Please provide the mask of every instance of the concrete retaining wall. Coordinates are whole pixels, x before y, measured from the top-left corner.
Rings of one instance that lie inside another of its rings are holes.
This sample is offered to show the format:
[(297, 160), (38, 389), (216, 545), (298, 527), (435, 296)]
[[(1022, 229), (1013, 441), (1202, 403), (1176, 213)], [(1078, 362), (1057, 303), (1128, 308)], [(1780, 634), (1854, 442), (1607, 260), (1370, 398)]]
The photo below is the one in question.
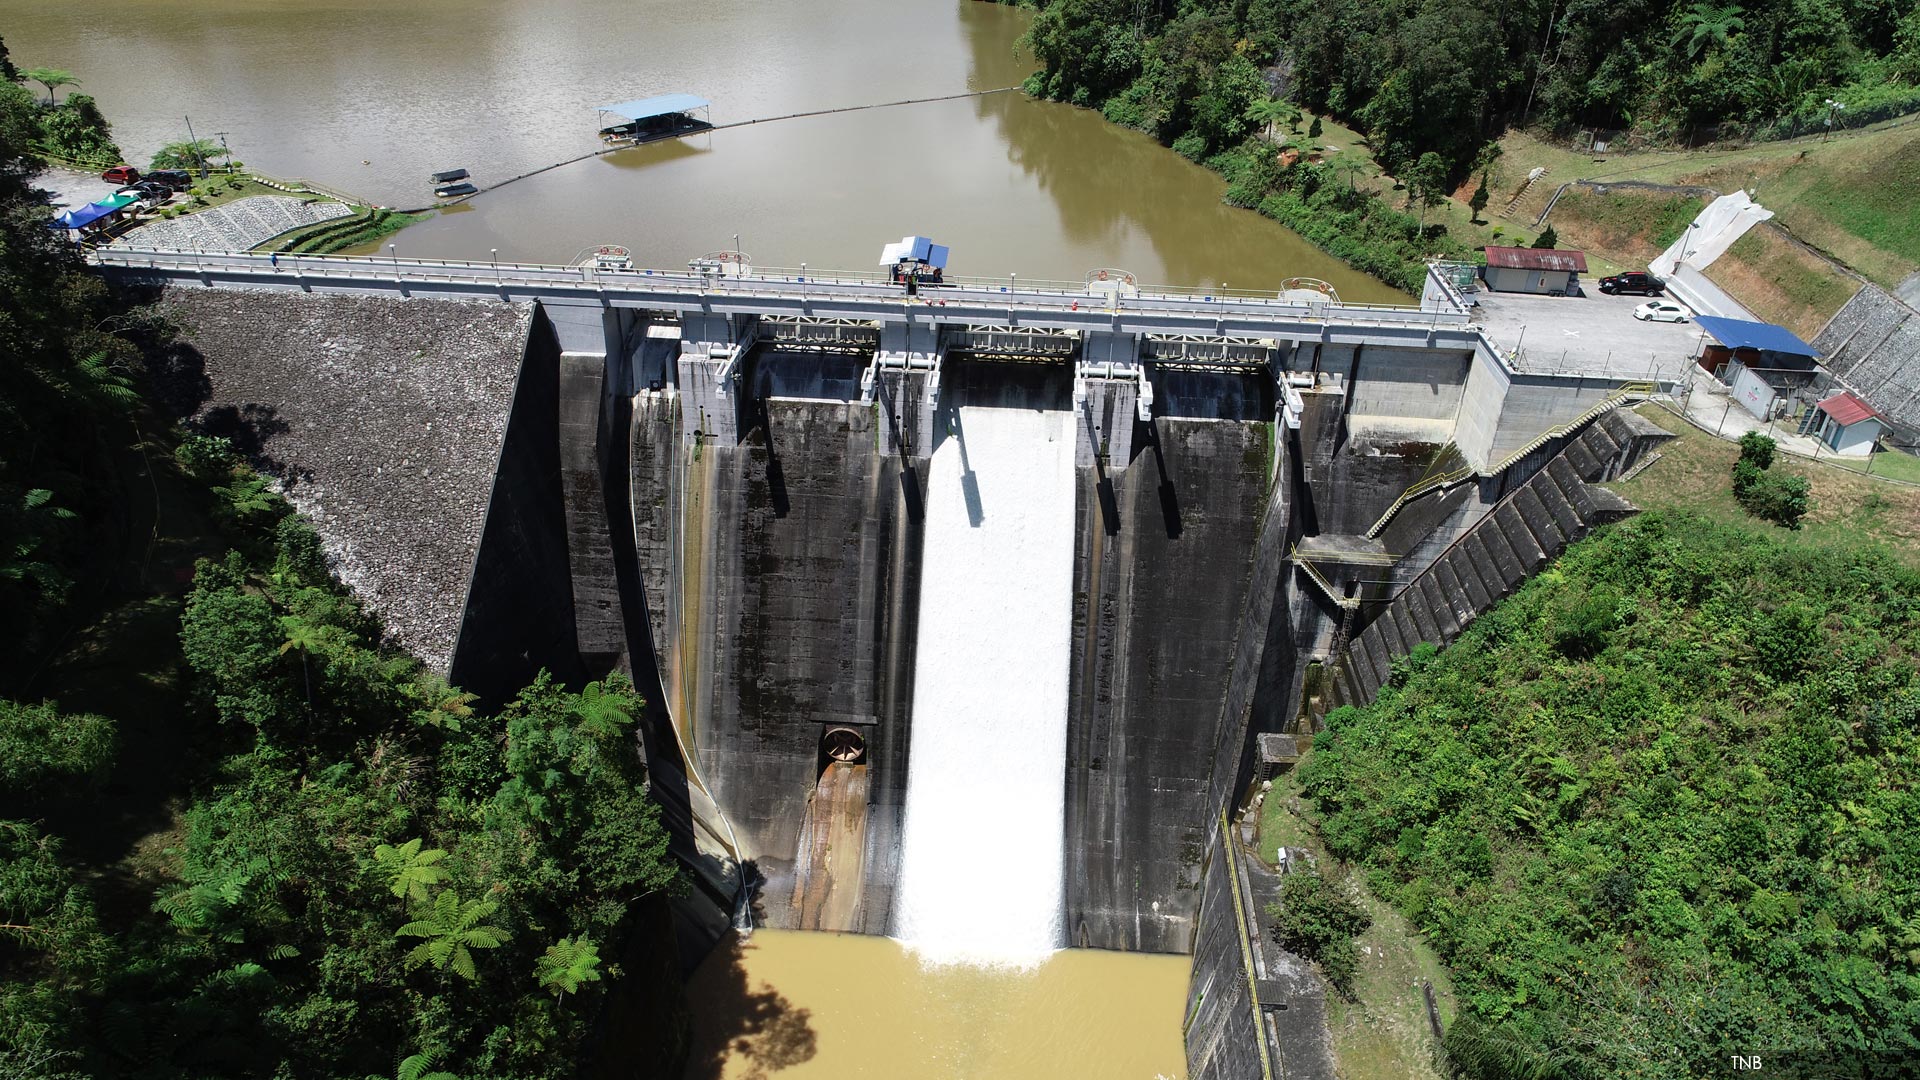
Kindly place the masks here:
[(532, 324), (487, 507), (485, 528), (464, 594), (464, 609), (450, 667), (450, 681), (480, 696), (485, 705), (498, 707), (545, 668), (562, 681), (578, 684), (587, 676), (577, 645), (572, 567), (568, 544), (567, 495), (561, 453), (561, 357), (552, 324), (539, 312)]
[(1385, 605), (1369, 613), (1370, 621), (1331, 666), (1326, 693), (1314, 708), (1316, 722), (1332, 707), (1370, 702), (1390, 676), (1391, 664), (1422, 642), (1444, 645), (1563, 549), (1601, 525), (1634, 512), (1630, 504), (1595, 484), (1617, 477), (1654, 446), (1671, 437), (1664, 430), (1628, 411), (1608, 412), (1573, 437), (1545, 465), (1516, 487)]
[(1278, 947), (1267, 933), (1267, 909), (1278, 899), (1280, 877), (1257, 862), (1217, 820), (1206, 845), (1199, 925), (1189, 986), (1184, 1033), (1189, 1080), (1331, 1080), (1336, 1075), (1327, 1021), (1324, 983), (1308, 962)]
[(1351, 414), (1400, 418), (1418, 418), (1453, 423), (1459, 408), (1472, 357), (1470, 353), (1380, 346), (1365, 347), (1348, 376)]
[(1499, 423), (1492, 442), (1488, 464), (1497, 464), (1516, 449), (1535, 439), (1544, 431), (1567, 424), (1602, 402), (1618, 388), (1619, 380), (1597, 378), (1592, 379), (1513, 374), (1500, 413)]

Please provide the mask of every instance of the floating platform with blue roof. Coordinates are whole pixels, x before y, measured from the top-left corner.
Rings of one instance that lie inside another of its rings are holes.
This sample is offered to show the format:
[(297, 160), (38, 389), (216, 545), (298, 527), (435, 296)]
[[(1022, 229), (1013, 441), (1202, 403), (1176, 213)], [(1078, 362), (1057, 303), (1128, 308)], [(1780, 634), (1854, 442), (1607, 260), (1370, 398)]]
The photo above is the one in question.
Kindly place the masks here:
[(610, 145), (635, 145), (710, 130), (713, 126), (707, 116), (711, 102), (692, 94), (676, 93), (598, 106), (596, 112), (601, 118), (600, 139)]

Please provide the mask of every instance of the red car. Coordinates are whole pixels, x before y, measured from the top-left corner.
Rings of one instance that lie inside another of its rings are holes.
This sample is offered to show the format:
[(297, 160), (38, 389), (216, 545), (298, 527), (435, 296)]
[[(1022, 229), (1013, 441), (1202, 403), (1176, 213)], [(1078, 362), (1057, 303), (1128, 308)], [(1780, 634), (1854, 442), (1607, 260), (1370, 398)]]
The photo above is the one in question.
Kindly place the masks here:
[(128, 165), (118, 165), (104, 171), (101, 175), (101, 180), (123, 185), (128, 185), (138, 183), (142, 177), (136, 168)]

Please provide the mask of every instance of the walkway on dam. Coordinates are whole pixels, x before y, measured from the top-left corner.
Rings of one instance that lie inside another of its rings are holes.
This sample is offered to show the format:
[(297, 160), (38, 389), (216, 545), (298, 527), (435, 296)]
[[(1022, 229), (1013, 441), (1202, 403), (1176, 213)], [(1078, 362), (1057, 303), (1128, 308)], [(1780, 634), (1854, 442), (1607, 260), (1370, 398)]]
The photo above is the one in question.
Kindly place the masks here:
[(747, 278), (649, 269), (618, 270), (557, 264), (459, 262), (374, 256), (332, 256), (114, 248), (89, 252), (92, 265), (123, 274), (221, 287), (526, 300), (666, 310), (897, 322), (916, 321), (1142, 334), (1477, 348), (1482, 340), (1464, 312), (1435, 304), (1428, 308), (1296, 302), (1264, 294), (1225, 294), (1160, 287), (1134, 295), (1101, 292), (1085, 283), (956, 278), (912, 296), (878, 273), (764, 269)]

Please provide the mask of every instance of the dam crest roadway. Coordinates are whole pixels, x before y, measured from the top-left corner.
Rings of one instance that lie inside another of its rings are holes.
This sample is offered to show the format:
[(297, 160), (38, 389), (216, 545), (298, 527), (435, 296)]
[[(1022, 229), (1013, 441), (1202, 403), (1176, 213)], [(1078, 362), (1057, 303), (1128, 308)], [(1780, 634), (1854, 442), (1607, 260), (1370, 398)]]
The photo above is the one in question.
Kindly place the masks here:
[[(1472, 322), (1460, 295), (1439, 272), (1431, 272), (1418, 306), (1308, 302), (1268, 295), (1133, 285), (1114, 281), (1058, 282), (955, 277), (912, 296), (878, 273), (784, 269), (677, 271), (553, 264), (146, 249), (116, 246), (87, 252), (87, 260), (107, 274), (151, 284), (194, 283), (213, 288), (540, 303), (545, 309), (632, 309), (675, 314), (704, 334), (682, 334), (683, 348), (737, 362), (754, 341), (877, 348), (862, 381), (862, 399), (872, 403), (877, 373), (890, 368), (933, 371), (929, 409), (937, 402), (941, 359), (954, 346), (1012, 356), (1078, 359), (1081, 375), (1134, 381), (1139, 419), (1151, 419), (1152, 391), (1145, 364), (1319, 371), (1329, 349), (1353, 355), (1367, 347), (1470, 355), (1459, 403), (1471, 421), (1453, 441), (1467, 464), (1481, 473), (1495, 471), (1497, 456), (1586, 413), (1647, 373), (1644, 366), (1618, 372), (1518, 372), (1484, 330)], [(1516, 383), (1550, 391), (1530, 394), (1515, 415), (1506, 415)], [(730, 393), (737, 368), (726, 363), (712, 385), (720, 396)], [(1299, 397), (1283, 390), (1285, 420), (1298, 427)]]

